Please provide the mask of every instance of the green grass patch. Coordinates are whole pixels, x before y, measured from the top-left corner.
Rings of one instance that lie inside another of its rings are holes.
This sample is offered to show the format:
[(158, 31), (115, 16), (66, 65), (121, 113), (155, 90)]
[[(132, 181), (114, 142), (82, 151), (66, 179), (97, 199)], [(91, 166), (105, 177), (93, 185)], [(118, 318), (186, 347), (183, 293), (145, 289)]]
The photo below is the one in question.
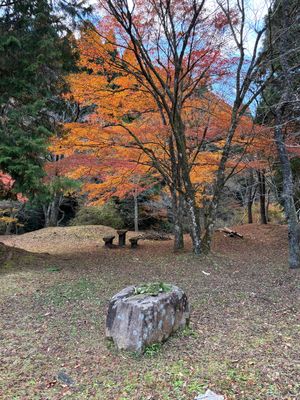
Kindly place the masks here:
[(162, 347), (161, 343), (154, 343), (154, 344), (147, 346), (144, 351), (144, 355), (147, 357), (153, 357), (157, 356), (159, 352), (160, 352)]
[(49, 266), (47, 269), (48, 272), (60, 272), (62, 268), (58, 266), (54, 265), (53, 266)]
[(73, 282), (62, 282), (50, 287), (44, 292), (39, 292), (37, 295), (38, 299), (36, 300), (41, 301), (45, 304), (53, 305), (59, 307), (63, 307), (65, 304), (85, 300), (99, 300), (99, 290), (97, 287), (96, 283), (84, 278), (82, 278), (77, 281)]

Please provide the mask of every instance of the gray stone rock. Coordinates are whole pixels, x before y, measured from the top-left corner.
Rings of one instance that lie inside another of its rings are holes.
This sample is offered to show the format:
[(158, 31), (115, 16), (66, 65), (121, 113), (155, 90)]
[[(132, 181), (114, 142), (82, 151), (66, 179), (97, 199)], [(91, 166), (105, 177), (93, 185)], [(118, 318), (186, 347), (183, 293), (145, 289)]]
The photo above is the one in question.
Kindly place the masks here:
[(157, 296), (152, 296), (145, 294), (134, 295), (135, 286), (131, 286), (124, 289), (112, 298), (109, 305), (106, 323), (106, 337), (112, 339), (118, 349), (120, 349), (140, 352), (148, 345), (165, 341), (170, 335), (180, 328), (184, 328), (188, 324), (189, 318), (189, 306), (187, 297), (183, 291), (176, 286), (172, 285), (170, 292), (161, 293)]
[(224, 396), (220, 395), (218, 395), (212, 391), (208, 389), (205, 394), (197, 396), (194, 400), (224, 400)]

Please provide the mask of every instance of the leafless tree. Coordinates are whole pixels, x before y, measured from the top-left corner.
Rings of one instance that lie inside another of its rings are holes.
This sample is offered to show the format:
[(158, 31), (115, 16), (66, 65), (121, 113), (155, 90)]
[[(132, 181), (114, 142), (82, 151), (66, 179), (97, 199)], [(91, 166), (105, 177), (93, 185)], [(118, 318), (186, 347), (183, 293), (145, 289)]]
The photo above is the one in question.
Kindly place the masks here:
[[(209, 215), (205, 229), (204, 241), (203, 245), (209, 250), (211, 245), (211, 240), (218, 207), (222, 191), (228, 178), (226, 171), (226, 165), (228, 160), (231, 155), (233, 139), (234, 139), (239, 122), (248, 110), (252, 103), (259, 97), (270, 78), (272, 73), (265, 77), (264, 81), (261, 80), (261, 70), (264, 66), (266, 61), (266, 52), (260, 50), (266, 29), (265, 24), (255, 24), (253, 20), (250, 26), (248, 3), (244, 0), (219, 0), (217, 1), (221, 11), (228, 20), (231, 34), (231, 48), (232, 54), (237, 59), (234, 75), (235, 75), (232, 89), (233, 103), (231, 114), (231, 123), (226, 135), (225, 144), (222, 150), (220, 163), (216, 176), (212, 200), (210, 206)], [(249, 47), (249, 32), (251, 34), (253, 45)]]

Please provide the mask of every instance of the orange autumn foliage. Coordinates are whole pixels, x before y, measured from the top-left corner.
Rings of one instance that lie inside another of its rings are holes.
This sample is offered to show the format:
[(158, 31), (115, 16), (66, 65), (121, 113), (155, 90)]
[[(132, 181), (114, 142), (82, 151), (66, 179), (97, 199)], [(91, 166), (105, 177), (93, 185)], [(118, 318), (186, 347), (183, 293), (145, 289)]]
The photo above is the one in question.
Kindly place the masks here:
[[(86, 121), (66, 124), (67, 136), (53, 140), (51, 151), (65, 156), (64, 163), (68, 166), (66, 174), (70, 177), (84, 179), (83, 190), (87, 192), (91, 202), (97, 203), (105, 201), (111, 196), (125, 197), (135, 190), (143, 191), (160, 178), (158, 172), (168, 179), (171, 173), (170, 157), (168, 143), (171, 134), (168, 125), (164, 123), (162, 113), (139, 74), (139, 66), (130, 48), (121, 48), (116, 45), (114, 27), (108, 24), (101, 30), (106, 29), (105, 33), (91, 29), (83, 32), (78, 42), (82, 72), (70, 75), (68, 79), (71, 90), (71, 96), (83, 105), (96, 105), (95, 109)], [(199, 204), (205, 195), (207, 187), (213, 182), (224, 143), (224, 133), (230, 127), (231, 108), (227, 103), (204, 87), (203, 92), (192, 96), (186, 102), (183, 110), (186, 129), (186, 136), (191, 178), (197, 194), (197, 200)], [(252, 146), (248, 143), (253, 140), (253, 123), (250, 117), (242, 117), (235, 140), (235, 146)], [(239, 154), (228, 162), (228, 167), (234, 167), (241, 161)], [(126, 64), (136, 70), (136, 76), (126, 73)], [(164, 75), (172, 72), (172, 68), (168, 71), (158, 68), (159, 74)], [(153, 153), (159, 161), (159, 169), (153, 160)]]

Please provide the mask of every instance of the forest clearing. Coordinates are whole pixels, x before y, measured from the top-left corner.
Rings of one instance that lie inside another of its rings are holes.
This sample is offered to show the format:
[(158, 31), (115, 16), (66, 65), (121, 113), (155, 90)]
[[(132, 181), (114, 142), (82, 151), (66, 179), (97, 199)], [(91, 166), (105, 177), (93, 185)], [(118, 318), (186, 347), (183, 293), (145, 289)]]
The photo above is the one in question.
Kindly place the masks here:
[(300, 400), (300, 1), (294, 0), (0, 0), (0, 400)]
[[(294, 270), (286, 271), (287, 245), (282, 246), (282, 237), (286, 236), (286, 226), (261, 226), (254, 224), (237, 227), (245, 238), (231, 238), (218, 231), (215, 236), (212, 254), (198, 258), (187, 251), (176, 255), (172, 252), (172, 241), (143, 241), (138, 249), (104, 249), (101, 237), (108, 229), (93, 226), (77, 227), (77, 232), (68, 228), (51, 228), (15, 237), (3, 237), (5, 244), (17, 246), (26, 250), (15, 250), (5, 263), (0, 275), (1, 321), (1, 342), (7, 345), (1, 349), (0, 399), (92, 399), (145, 400), (192, 399), (209, 388), (231, 400), (299, 399), (300, 393), (299, 379), (300, 277)], [(105, 318), (109, 298), (123, 286), (149, 281), (176, 282), (187, 292), (191, 305), (191, 325), (162, 345), (149, 347), (143, 356), (123, 352), (119, 354), (104, 338)], [(72, 381), (71, 386), (57, 377), (63, 371)], [(57, 246), (57, 236), (64, 241), (64, 248)]]

